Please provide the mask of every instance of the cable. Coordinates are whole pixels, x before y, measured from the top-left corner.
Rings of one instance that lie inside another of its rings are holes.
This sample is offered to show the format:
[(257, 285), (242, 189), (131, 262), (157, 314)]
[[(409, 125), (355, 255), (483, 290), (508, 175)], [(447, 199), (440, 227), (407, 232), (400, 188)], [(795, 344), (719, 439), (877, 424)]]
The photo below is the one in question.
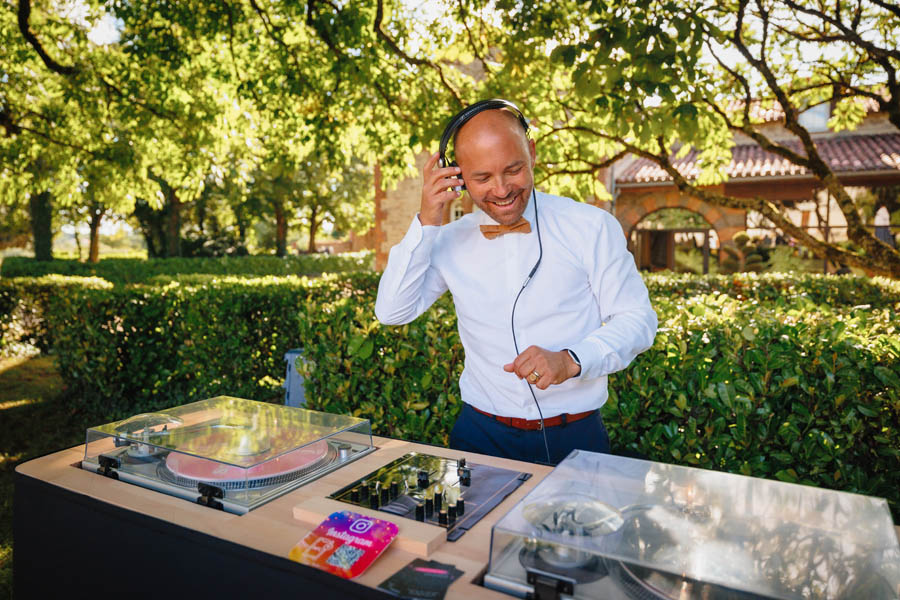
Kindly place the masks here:
[[(534, 206), (534, 213), (535, 225), (539, 246), (539, 256), (536, 263), (531, 270), (515, 298), (511, 313), (511, 328), (516, 356), (520, 354), (515, 332), (515, 326), (514, 319), (516, 307), (520, 297), (528, 284), (535, 274), (541, 262), (543, 253), (539, 222), (537, 201), (535, 189), (533, 185), (532, 191)], [(533, 388), (533, 384), (526, 379), (529, 389), (539, 413), (544, 444), (547, 457), (547, 464), (552, 465), (547, 438), (546, 430), (544, 426), (544, 418)]]

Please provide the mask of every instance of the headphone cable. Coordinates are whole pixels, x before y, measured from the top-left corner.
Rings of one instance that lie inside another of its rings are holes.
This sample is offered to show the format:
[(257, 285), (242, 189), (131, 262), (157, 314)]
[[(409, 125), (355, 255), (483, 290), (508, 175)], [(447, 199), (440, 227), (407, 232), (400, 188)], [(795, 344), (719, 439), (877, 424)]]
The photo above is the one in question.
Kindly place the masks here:
[[(515, 298), (511, 313), (511, 328), (515, 351), (517, 356), (520, 354), (515, 332), (515, 325), (514, 320), (516, 307), (520, 297), (528, 284), (535, 274), (541, 262), (543, 253), (539, 222), (537, 201), (535, 188), (533, 184), (532, 190), (534, 209), (535, 226), (539, 245), (539, 256), (536, 263), (531, 270)], [(552, 465), (547, 438), (546, 430), (544, 426), (544, 418), (533, 388), (533, 384), (526, 378), (526, 382), (539, 413), (543, 438), (548, 465)]]

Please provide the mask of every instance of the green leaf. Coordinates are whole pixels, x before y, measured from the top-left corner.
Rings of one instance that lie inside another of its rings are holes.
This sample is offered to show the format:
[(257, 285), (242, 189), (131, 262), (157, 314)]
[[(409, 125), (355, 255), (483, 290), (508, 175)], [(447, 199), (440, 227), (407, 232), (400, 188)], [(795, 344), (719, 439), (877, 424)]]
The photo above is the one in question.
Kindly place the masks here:
[(357, 356), (363, 360), (368, 359), (372, 354), (374, 350), (374, 340), (371, 338), (367, 338), (360, 348)]
[(799, 377), (793, 376), (784, 379), (779, 386), (782, 388), (786, 388), (794, 386), (799, 383)]
[(784, 470), (779, 470), (774, 474), (776, 478), (782, 481), (792, 483), (797, 483), (799, 478), (795, 470), (793, 469), (788, 469)]
[(748, 324), (742, 329), (741, 333), (745, 340), (752, 342), (756, 339), (756, 334), (752, 325)]
[(365, 336), (357, 335), (352, 337), (347, 347), (348, 353), (352, 356), (357, 355), (358, 352), (363, 343), (366, 339)]
[(900, 389), (900, 379), (894, 371), (886, 367), (880, 366), (876, 366), (873, 370), (876, 377), (885, 385), (896, 389)]
[(878, 412), (858, 403), (856, 407), (859, 412), (864, 415), (868, 417), (877, 417)]

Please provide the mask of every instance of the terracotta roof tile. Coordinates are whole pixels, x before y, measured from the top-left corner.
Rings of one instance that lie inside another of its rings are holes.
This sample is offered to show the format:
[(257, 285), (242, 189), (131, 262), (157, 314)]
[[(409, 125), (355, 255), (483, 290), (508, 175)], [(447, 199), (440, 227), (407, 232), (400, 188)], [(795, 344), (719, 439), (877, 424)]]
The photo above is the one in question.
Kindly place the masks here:
[[(843, 136), (815, 141), (820, 154), (836, 173), (860, 171), (900, 171), (900, 133)], [(756, 144), (735, 146), (732, 150), (732, 160), (726, 170), (729, 179), (740, 178), (775, 177), (806, 174), (807, 170), (777, 155), (765, 151)], [(656, 163), (644, 158), (638, 158), (615, 180), (618, 184), (664, 182), (672, 180)], [(700, 172), (696, 162), (697, 152), (692, 150), (687, 156), (674, 162), (675, 167), (688, 178), (696, 177)], [(783, 144), (797, 152), (805, 155), (799, 142), (787, 142)]]

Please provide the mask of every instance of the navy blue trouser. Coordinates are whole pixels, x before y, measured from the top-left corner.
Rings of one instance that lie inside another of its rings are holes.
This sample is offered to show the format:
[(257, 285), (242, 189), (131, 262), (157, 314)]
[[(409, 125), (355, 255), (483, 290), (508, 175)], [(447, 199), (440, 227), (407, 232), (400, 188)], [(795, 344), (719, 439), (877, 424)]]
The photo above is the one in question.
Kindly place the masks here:
[[(545, 449), (543, 432), (517, 429), (498, 422), (492, 418), (477, 412), (465, 402), (459, 416), (450, 434), (450, 448), (529, 462), (547, 463), (547, 453)], [(574, 449), (579, 449), (605, 453), (610, 453), (609, 437), (598, 409), (595, 414), (575, 422), (546, 428), (547, 440), (551, 464), (557, 464)]]

